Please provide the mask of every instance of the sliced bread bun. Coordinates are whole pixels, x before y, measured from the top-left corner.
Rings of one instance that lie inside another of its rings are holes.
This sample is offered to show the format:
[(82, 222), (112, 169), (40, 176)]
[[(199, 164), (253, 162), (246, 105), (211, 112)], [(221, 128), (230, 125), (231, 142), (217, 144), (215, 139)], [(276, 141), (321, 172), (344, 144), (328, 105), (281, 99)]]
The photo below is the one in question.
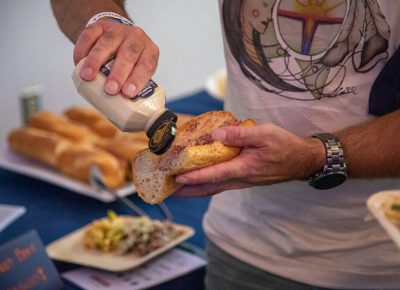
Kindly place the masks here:
[(155, 204), (159, 203), (179, 189), (182, 185), (175, 182), (176, 175), (230, 160), (240, 153), (241, 148), (226, 146), (219, 141), (212, 141), (211, 136), (212, 131), (217, 128), (227, 126), (244, 126), (255, 125), (255, 122), (251, 120), (241, 121), (237, 120), (230, 112), (220, 111), (211, 111), (195, 117), (188, 121), (178, 128), (176, 139), (170, 149), (162, 155), (156, 155), (146, 149), (137, 154), (132, 163), (133, 182), (140, 197), (146, 202), (151, 204)]

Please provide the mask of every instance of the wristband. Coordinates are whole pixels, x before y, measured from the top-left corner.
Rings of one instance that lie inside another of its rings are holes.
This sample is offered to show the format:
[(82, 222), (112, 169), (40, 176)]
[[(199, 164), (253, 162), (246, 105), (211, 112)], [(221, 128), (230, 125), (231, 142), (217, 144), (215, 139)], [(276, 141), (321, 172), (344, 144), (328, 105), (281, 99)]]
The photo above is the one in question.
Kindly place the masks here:
[(107, 17), (113, 18), (117, 20), (118, 20), (119, 23), (121, 23), (133, 26), (134, 24), (133, 22), (126, 18), (116, 13), (112, 12), (102, 12), (95, 15), (91, 18), (89, 20), (86, 25), (86, 27), (96, 22), (102, 18)]

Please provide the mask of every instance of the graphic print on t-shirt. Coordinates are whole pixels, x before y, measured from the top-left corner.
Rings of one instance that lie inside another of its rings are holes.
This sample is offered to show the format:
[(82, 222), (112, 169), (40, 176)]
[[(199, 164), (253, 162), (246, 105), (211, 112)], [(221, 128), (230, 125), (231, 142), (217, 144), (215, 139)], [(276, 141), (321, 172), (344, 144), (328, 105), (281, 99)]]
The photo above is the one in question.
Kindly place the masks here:
[(224, 26), (227, 43), (245, 76), (262, 89), (286, 98), (302, 100), (313, 100), (347, 94), (356, 94), (358, 89), (354, 86), (343, 85), (348, 73), (365, 73), (374, 68), (376, 64), (388, 58), (387, 50), (390, 33), (390, 28), (384, 17), (376, 0), (224, 0), (222, 9)]

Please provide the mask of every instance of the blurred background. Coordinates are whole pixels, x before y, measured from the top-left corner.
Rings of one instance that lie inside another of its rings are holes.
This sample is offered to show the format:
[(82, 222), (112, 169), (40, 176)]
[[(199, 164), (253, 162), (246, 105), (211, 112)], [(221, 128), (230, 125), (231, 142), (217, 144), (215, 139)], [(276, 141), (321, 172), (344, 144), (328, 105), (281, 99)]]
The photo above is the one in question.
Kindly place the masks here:
[[(43, 87), (42, 100), (44, 109), (56, 112), (61, 112), (71, 105), (89, 106), (76, 92), (70, 76), (73, 69), (72, 53), (74, 47), (58, 28), (48, 0), (1, 0), (0, 5), (0, 34), (1, 38), (0, 45), (1, 64), (0, 75), (0, 145), (5, 146), (7, 133), (10, 129), (21, 125), (22, 121), (19, 98), (24, 88), (39, 84)], [(145, 0), (126, 0), (127, 10), (138, 26), (142, 27), (160, 48), (160, 58), (155, 79), (167, 89), (167, 101), (177, 99), (203, 89), (206, 78), (224, 66), (222, 39), (217, 0)]]

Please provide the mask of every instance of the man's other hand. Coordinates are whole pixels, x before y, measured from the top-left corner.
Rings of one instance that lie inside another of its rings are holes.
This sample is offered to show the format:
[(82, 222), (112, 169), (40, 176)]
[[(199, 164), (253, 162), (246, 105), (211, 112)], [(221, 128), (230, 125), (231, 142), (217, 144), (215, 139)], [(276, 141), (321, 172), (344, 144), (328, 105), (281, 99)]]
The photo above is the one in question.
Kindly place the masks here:
[(224, 145), (243, 147), (241, 153), (232, 160), (176, 176), (176, 181), (185, 185), (175, 193), (176, 196), (197, 197), (210, 195), (232, 189), (237, 189), (280, 182), (293, 179), (306, 179), (321, 168), (325, 161), (325, 148), (321, 141), (315, 138), (302, 138), (270, 123), (256, 126), (240, 126), (226, 127), (215, 129), (212, 134), (213, 140), (220, 140)]

